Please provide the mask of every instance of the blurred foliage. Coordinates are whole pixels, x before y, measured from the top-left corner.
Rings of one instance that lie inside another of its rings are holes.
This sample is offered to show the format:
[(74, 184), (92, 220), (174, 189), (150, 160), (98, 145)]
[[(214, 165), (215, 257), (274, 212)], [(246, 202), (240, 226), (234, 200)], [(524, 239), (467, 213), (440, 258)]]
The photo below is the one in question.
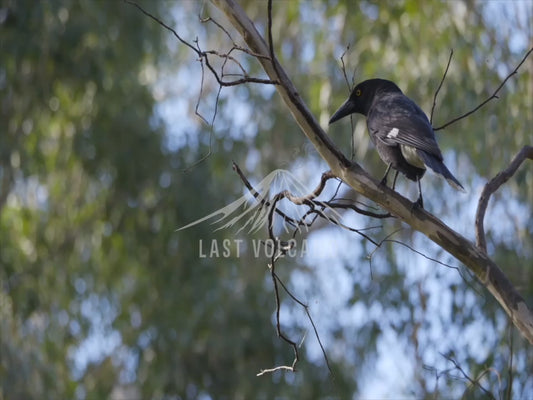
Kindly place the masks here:
[[(230, 166), (234, 159), (255, 182), (277, 167), (289, 169), (312, 187), (326, 167), (306, 141), (272, 87), (252, 84), (222, 89), (213, 128), (194, 116), (196, 107), (209, 122), (214, 115), (218, 86), (206, 71), (200, 94), (201, 71), (196, 55), (131, 5), (117, 1), (64, 0), (58, 1), (3, 0), (0, 4), (0, 297), (0, 398), (182, 398), (347, 398), (375, 393), (383, 397), (484, 397), (484, 392), (472, 387), (443, 355), (453, 359), (473, 378), (486, 374), (480, 383), (497, 396), (522, 398), (533, 390), (531, 347), (517, 334), (497, 304), (463, 268), (447, 269), (394, 242), (386, 243), (378, 250), (352, 233), (318, 228), (308, 236), (312, 257), (280, 261), (279, 273), (298, 296), (309, 302), (331, 363), (333, 379), (329, 374), (302, 309), (285, 297), (283, 325), (297, 339), (307, 332), (298, 373), (255, 377), (260, 369), (291, 362), (291, 350), (276, 337), (272, 314), (275, 304), (265, 258), (256, 258), (249, 247), (228, 257), (200, 258), (199, 243), (239, 238), (234, 230), (215, 230), (208, 222), (180, 232), (174, 230), (236, 200), (245, 190)], [(532, 42), (532, 4), (524, 1), (505, 8), (498, 2), (332, 1), (274, 1), (273, 35), (280, 61), (323, 126), (349, 92), (339, 61), (342, 53), (349, 84), (376, 76), (392, 79), (428, 112), (451, 50), (455, 51), (451, 67), (438, 99), (434, 120), (435, 127), (480, 104), (518, 63)], [(523, 145), (530, 144), (533, 121), (533, 61), (530, 57), (499, 95), (479, 112), (437, 133), (451, 170), (469, 189), (469, 195), (457, 194), (432, 177), (423, 179), (428, 208), (466, 236), (473, 237), (473, 213), (482, 184), (504, 168)], [(487, 215), (490, 253), (530, 303), (533, 299), (533, 173), (527, 162), (492, 200)], [(142, 5), (204, 49), (228, 50), (232, 45), (215, 24), (197, 19), (209, 15), (224, 24), (224, 17), (208, 4), (198, 2), (144, 1)], [(394, 238), (446, 264), (458, 265), (429, 241), (396, 222), (388, 222), (370, 234), (379, 240), (398, 228), (403, 228)], [(369, 143), (362, 118), (356, 116), (353, 157), (376, 177), (385, 169)], [(265, 2), (247, 1), (243, 5), (262, 33), (267, 31)], [(329, 133), (347, 154), (351, 153), (347, 122), (331, 128)], [(265, 76), (254, 57), (234, 53), (253, 76)], [(357, 227), (377, 225), (373, 220), (356, 216), (349, 221)], [(415, 188), (401, 180), (398, 190), (409, 195)], [(243, 41), (226, 25), (236, 43)], [(195, 165), (210, 150), (210, 157)]]

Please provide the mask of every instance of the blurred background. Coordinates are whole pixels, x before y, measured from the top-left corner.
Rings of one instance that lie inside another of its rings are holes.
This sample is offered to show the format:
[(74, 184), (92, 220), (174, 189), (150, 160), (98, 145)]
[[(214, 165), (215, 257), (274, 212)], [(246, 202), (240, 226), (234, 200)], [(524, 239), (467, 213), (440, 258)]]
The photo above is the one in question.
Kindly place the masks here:
[[(0, 399), (207, 399), (486, 398), (487, 393), (466, 380), (469, 375), (497, 398), (525, 399), (533, 393), (533, 348), (520, 336), (498, 304), (459, 262), (401, 222), (346, 214), (346, 223), (378, 241), (394, 233), (379, 249), (357, 234), (318, 222), (306, 235), (307, 252), (278, 262), (277, 271), (291, 292), (308, 305), (331, 365), (330, 374), (304, 310), (281, 292), (283, 330), (302, 347), (298, 372), (255, 376), (262, 369), (292, 362), (292, 350), (276, 336), (274, 291), (265, 256), (256, 257), (249, 243), (236, 252), (234, 239), (266, 239), (266, 228), (251, 235), (235, 227), (217, 230), (209, 221), (181, 231), (175, 230), (227, 205), (247, 192), (231, 165), (233, 159), (255, 184), (277, 167), (289, 171), (303, 184), (313, 189), (327, 167), (306, 140), (272, 86), (253, 84), (220, 89), (210, 73), (198, 63), (198, 56), (168, 32), (131, 5), (118, 1), (64, 0), (60, 1), (2, 0), (0, 10)], [(439, 126), (484, 101), (533, 45), (533, 2), (332, 1), (274, 1), (273, 6), (273, 36), (278, 57), (306, 103), (342, 151), (379, 180), (386, 169), (370, 143), (362, 116), (327, 127), (328, 118), (347, 97), (350, 90), (342, 72), (341, 54), (349, 83), (380, 76), (394, 81), (428, 113), (452, 48), (454, 56), (435, 109), (434, 126)], [(533, 57), (529, 57), (494, 100), (471, 116), (436, 133), (447, 165), (469, 192), (460, 194), (429, 172), (422, 182), (426, 209), (472, 241), (478, 197), (486, 181), (502, 170), (525, 144), (533, 145)], [(486, 217), (488, 252), (532, 306), (533, 302), (533, 171), (528, 161), (491, 200)], [(204, 50), (228, 51), (233, 43), (215, 24), (200, 19), (209, 16), (221, 23), (239, 46), (243, 41), (210, 2), (149, 0), (138, 3), (176, 29), (183, 39)], [(266, 34), (266, 2), (241, 2), (261, 33)], [(201, 257), (199, 244), (219, 243), (231, 239), (228, 256)], [(266, 78), (256, 59), (234, 50), (232, 54), (252, 76)], [(415, 200), (417, 187), (400, 176), (396, 190)], [(223, 61), (211, 55), (212, 62), (219, 71)]]

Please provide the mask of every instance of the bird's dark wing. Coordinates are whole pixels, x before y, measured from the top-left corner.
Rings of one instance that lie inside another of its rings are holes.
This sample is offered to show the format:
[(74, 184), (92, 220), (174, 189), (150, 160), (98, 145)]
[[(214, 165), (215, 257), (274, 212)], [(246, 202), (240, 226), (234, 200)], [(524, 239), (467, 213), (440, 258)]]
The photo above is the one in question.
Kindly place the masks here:
[(379, 140), (390, 146), (405, 145), (424, 151), (442, 160), (442, 155), (437, 143), (435, 137), (432, 127), (427, 117), (421, 109), (411, 100), (402, 94), (391, 94), (383, 96), (375, 101), (370, 110), (367, 119), (367, 124), (371, 135), (374, 136), (374, 140)]

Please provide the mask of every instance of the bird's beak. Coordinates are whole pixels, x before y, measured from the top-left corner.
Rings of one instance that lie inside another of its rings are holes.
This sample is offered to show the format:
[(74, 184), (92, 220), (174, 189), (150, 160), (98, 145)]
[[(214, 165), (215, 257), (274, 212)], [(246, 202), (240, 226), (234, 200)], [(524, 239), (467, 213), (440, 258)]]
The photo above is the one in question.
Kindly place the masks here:
[(333, 115), (329, 121), (329, 124), (331, 124), (346, 116), (355, 112), (355, 105), (349, 98)]

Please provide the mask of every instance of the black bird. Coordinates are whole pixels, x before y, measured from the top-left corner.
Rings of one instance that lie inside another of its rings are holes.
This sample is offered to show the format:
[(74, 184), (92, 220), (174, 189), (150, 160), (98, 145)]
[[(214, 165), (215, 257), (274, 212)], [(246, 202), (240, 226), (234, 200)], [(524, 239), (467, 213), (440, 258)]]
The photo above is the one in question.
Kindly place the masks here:
[(426, 171), (426, 166), (445, 178), (451, 186), (458, 190), (465, 191), (463, 187), (443, 163), (443, 157), (436, 141), (434, 130), (426, 115), (417, 104), (403, 94), (396, 84), (390, 81), (381, 79), (371, 79), (358, 84), (353, 90), (347, 101), (334, 113), (329, 122), (330, 124), (352, 113), (359, 113), (367, 116), (367, 125), (371, 140), (375, 145), (381, 158), (388, 166), (381, 183), (386, 184), (389, 171), (392, 166), (396, 171), (393, 186), (394, 188), (398, 172), (403, 173), (408, 179), (418, 182), (419, 192), (419, 198), (415, 204), (423, 207), (423, 202), (420, 184), (420, 180)]

